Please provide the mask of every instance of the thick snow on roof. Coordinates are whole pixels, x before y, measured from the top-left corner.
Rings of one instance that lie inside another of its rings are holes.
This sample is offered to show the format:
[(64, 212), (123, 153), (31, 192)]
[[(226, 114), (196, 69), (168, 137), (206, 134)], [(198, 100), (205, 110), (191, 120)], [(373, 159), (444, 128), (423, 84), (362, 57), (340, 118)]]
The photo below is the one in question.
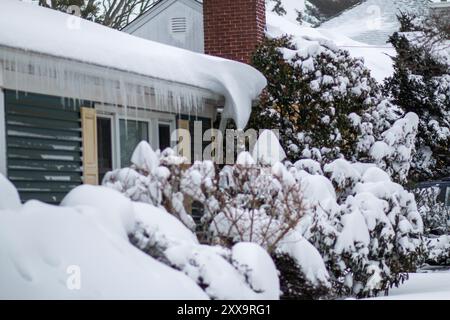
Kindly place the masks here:
[(266, 11), (267, 27), (267, 34), (272, 37), (277, 37), (286, 34), (294, 36), (294, 41), (299, 44), (299, 48), (306, 50), (308, 46), (317, 46), (317, 39), (323, 39), (331, 41), (341, 49), (349, 51), (353, 57), (363, 57), (366, 65), (371, 71), (373, 77), (379, 81), (383, 81), (385, 77), (392, 75), (393, 71), (393, 63), (391, 57), (396, 55), (394, 48), (388, 47), (383, 48), (369, 45), (353, 40), (346, 36), (338, 32), (331, 29), (315, 28), (301, 26), (288, 20), (284, 17), (270, 11)]
[(424, 12), (428, 6), (428, 0), (366, 0), (366, 1), (346, 11), (334, 18), (322, 24), (320, 28), (329, 29), (358, 41), (373, 45), (385, 46), (389, 36), (399, 29), (399, 23), (397, 19), (397, 15), (400, 11), (420, 13)]
[(266, 81), (262, 74), (255, 69), (248, 65), (233, 61), (200, 54), (135, 37), (104, 26), (53, 10), (14, 0), (1, 0), (0, 5), (0, 45), (55, 56), (121, 70), (159, 79), (181, 83), (210, 90), (225, 97), (225, 106), (224, 115), (234, 119), (238, 127), (245, 127), (251, 111), (251, 103), (266, 85)]

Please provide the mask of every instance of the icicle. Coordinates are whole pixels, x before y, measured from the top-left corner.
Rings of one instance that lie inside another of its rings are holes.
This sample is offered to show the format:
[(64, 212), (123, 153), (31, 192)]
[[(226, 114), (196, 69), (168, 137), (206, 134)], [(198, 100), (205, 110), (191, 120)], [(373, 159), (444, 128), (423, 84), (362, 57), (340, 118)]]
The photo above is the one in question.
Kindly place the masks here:
[(90, 100), (113, 106), (117, 109), (123, 107), (127, 118), (128, 107), (141, 108), (151, 110), (158, 110), (172, 112), (177, 114), (193, 112), (197, 115), (204, 107), (206, 90), (199, 88), (112, 69), (54, 57), (47, 56), (15, 49), (2, 48), (0, 62), (6, 78), (6, 72), (9, 76), (8, 85), (13, 87), (16, 92), (16, 97), (19, 98), (19, 91), (30, 91), (31, 85), (38, 86), (40, 91), (62, 96), (68, 98), (61, 100), (64, 106), (72, 104), (75, 109), (84, 100)]

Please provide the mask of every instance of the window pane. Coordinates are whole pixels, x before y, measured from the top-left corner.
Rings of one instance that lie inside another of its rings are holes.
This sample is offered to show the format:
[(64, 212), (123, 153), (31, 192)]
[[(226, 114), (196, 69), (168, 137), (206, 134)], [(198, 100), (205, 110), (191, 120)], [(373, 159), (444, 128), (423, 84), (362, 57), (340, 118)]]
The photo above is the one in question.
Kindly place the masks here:
[(133, 152), (138, 143), (143, 140), (149, 141), (148, 132), (148, 123), (146, 122), (130, 120), (126, 120), (120, 119), (120, 147), (121, 167), (125, 167), (130, 166), (131, 163), (130, 160)]
[(112, 169), (112, 146), (111, 123), (111, 119), (105, 118), (97, 117), (97, 130), (98, 152), (98, 160), (99, 182), (101, 183), (106, 172), (111, 171)]
[(170, 133), (171, 135), (170, 129), (170, 125), (166, 124), (159, 124), (158, 128), (159, 132), (159, 149), (162, 151), (167, 148), (171, 146), (170, 139)]

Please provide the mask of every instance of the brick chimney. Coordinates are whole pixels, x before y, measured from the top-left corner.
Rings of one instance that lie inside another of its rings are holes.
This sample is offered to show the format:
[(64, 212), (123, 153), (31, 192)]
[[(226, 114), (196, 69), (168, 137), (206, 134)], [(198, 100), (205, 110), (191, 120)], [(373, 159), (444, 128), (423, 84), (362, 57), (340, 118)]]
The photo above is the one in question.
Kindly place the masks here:
[(250, 62), (251, 56), (257, 45), (264, 39), (265, 23), (265, 0), (203, 0), (204, 38), (205, 53), (246, 63)]

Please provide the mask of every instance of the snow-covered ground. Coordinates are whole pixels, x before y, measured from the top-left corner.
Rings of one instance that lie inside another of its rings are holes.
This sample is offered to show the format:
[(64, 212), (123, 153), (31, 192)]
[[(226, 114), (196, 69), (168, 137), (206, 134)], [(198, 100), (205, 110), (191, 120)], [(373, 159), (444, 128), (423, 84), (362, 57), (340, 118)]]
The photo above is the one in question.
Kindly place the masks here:
[(432, 300), (450, 300), (450, 270), (445, 270), (443, 271), (427, 272), (410, 274), (408, 280), (398, 288), (394, 288), (389, 292), (389, 296), (378, 297), (377, 300), (423, 300), (427, 299)]

